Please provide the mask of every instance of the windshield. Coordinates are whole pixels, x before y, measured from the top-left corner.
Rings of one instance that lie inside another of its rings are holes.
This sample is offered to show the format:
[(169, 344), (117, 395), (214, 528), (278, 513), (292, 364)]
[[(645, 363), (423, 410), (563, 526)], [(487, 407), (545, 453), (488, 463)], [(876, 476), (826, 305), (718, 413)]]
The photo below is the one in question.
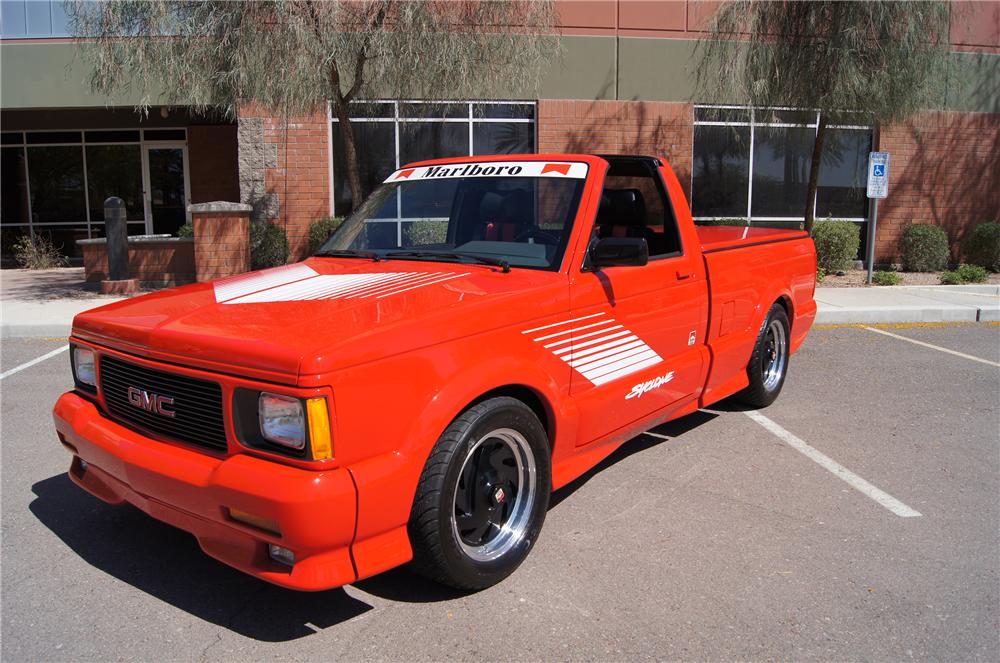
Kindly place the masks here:
[(559, 268), (569, 237), (585, 180), (587, 165), (580, 163), (511, 162), (483, 162), (401, 169), (392, 174), (338, 229), (320, 248), (317, 255), (349, 251), (390, 259), (441, 261), (490, 260), (516, 267), (554, 270)]

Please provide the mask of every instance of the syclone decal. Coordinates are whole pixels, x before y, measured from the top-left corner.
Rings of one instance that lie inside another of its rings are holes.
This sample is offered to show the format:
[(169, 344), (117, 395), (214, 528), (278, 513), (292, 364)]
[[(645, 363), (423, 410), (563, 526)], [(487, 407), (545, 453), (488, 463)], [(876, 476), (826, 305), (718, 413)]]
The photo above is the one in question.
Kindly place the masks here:
[(658, 388), (671, 381), (675, 373), (671, 371), (663, 375), (647, 381), (634, 385), (629, 393), (625, 397), (625, 399), (638, 398), (647, 392)]

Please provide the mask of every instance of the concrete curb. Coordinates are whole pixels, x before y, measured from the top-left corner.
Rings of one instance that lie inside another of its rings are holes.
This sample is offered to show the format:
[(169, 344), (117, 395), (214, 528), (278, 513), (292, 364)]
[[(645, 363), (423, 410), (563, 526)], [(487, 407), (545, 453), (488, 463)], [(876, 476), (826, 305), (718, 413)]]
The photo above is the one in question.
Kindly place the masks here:
[(854, 288), (817, 288), (815, 298), (818, 305), (816, 324), (881, 323), (938, 322), (976, 322), (1000, 320), (1000, 285), (966, 285), (962, 286), (901, 286), (858, 289)]

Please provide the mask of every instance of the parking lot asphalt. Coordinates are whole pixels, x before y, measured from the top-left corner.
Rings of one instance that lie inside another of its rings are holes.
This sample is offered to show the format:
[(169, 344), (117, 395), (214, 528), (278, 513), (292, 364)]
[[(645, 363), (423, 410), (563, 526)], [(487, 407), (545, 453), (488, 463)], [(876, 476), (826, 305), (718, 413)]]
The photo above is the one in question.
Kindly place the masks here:
[[(70, 456), (56, 441), (50, 413), (55, 398), (72, 385), (65, 352), (2, 379), (2, 660), (47, 660), (650, 660), (1000, 660), (1000, 326), (976, 325), (884, 328), (895, 337), (857, 327), (815, 329), (792, 362), (783, 394), (757, 421), (728, 402), (662, 426), (626, 444), (591, 473), (555, 494), (541, 537), (524, 566), (497, 587), (469, 595), (442, 589), (400, 569), (342, 589), (310, 594), (293, 593), (252, 579), (203, 555), (192, 537), (128, 507), (111, 507), (81, 491), (66, 476)], [(2, 343), (2, 372), (61, 347), (59, 340), (12, 340)], [(876, 498), (887, 495), (919, 516), (902, 517)]]

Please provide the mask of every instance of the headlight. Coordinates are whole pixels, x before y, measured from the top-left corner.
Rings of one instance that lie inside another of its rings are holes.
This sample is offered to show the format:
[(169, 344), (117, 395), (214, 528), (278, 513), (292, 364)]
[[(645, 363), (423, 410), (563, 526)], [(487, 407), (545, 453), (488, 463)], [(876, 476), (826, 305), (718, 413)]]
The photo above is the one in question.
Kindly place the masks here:
[(302, 403), (299, 399), (266, 392), (259, 394), (258, 403), (258, 412), (261, 435), (268, 441), (298, 450), (304, 449), (306, 441), (306, 424), (304, 410)]
[(83, 347), (73, 346), (72, 365), (75, 380), (79, 383), (96, 388), (96, 379), (95, 356), (93, 350)]

